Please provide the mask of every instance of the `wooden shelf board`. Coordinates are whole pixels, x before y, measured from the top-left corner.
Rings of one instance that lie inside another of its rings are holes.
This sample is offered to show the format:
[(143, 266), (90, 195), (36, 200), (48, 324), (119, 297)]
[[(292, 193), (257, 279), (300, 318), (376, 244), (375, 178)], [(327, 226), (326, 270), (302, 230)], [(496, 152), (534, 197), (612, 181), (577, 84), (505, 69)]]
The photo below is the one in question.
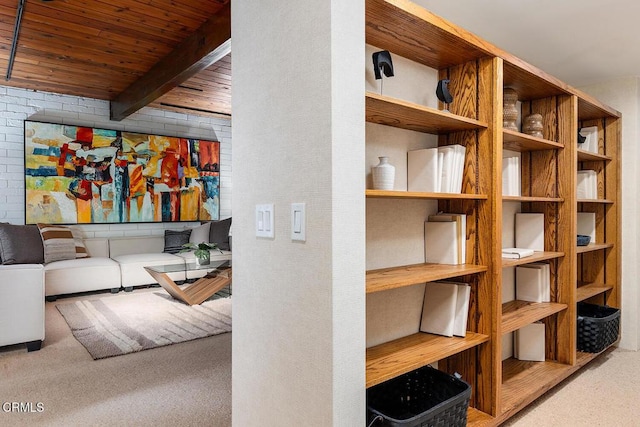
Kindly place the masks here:
[(564, 252), (556, 252), (547, 251), (543, 252), (536, 252), (531, 256), (519, 259), (512, 259), (502, 258), (502, 268), (513, 267), (530, 263), (535, 262), (563, 257), (565, 255)]
[(458, 265), (452, 265), (427, 263), (417, 264), (366, 271), (366, 293), (379, 292), (401, 287), (414, 285), (422, 283), (484, 272), (488, 270), (486, 266), (466, 264)]
[(577, 246), (577, 254), (594, 251), (611, 248), (614, 246), (613, 243), (600, 243), (602, 244), (595, 243), (591, 243), (585, 246)]
[(393, 53), (435, 69), (440, 69), (478, 59), (488, 55), (492, 50), (492, 46), (475, 35), (440, 18), (423, 8), (411, 2), (392, 0), (366, 0), (365, 9), (365, 39), (367, 43), (380, 48), (389, 50)]
[(604, 155), (580, 149), (577, 150), (578, 157), (578, 161), (609, 161), (613, 159), (609, 156)]
[(481, 129), (487, 129), (487, 124), (474, 119), (464, 117), (417, 104), (373, 93), (366, 92), (366, 120), (370, 122), (415, 131), (434, 134), (443, 134), (458, 131)]
[(458, 199), (465, 200), (485, 200), (489, 197), (485, 194), (475, 194), (453, 193), (437, 193), (417, 192), (399, 191), (377, 190), (367, 189), (365, 192), (366, 197), (371, 198), (381, 198), (404, 199), (421, 199), (444, 200), (454, 200)]
[(577, 202), (580, 203), (587, 203), (606, 204), (612, 204), (615, 202), (614, 201), (606, 199), (577, 199)]
[(502, 304), (502, 326), (501, 333), (504, 334), (512, 332), (522, 327), (564, 310), (567, 308), (567, 304), (555, 303), (551, 302), (537, 303), (525, 301), (515, 300)]
[(447, 337), (424, 333), (417, 333), (366, 349), (366, 388), (370, 387), (416, 369), (489, 341), (489, 336), (471, 332), (467, 332), (466, 337)]
[(512, 358), (510, 358), (502, 362), (502, 375), (503, 379), (502, 388), (502, 413), (511, 415), (534, 400), (567, 377), (574, 371), (572, 366), (551, 361), (539, 362), (532, 362), (522, 361)]
[(577, 302), (583, 301), (587, 299), (604, 293), (614, 288), (613, 286), (609, 286), (601, 284), (595, 283), (590, 283), (577, 288), (576, 298)]
[(513, 202), (522, 202), (526, 203), (527, 202), (564, 202), (563, 198), (548, 197), (528, 196), (502, 196), (502, 201)]
[(621, 113), (608, 106), (605, 105), (591, 96), (577, 90), (573, 88), (573, 92), (578, 95), (578, 120), (582, 121), (609, 117), (611, 118), (620, 117)]
[(518, 100), (522, 101), (526, 101), (550, 97), (550, 96), (565, 95), (571, 93), (571, 88), (567, 85), (559, 80), (537, 68), (517, 58), (510, 55), (498, 55), (504, 58), (503, 86), (515, 89), (518, 94)]
[(563, 144), (552, 141), (542, 138), (535, 137), (516, 131), (505, 129), (503, 129), (503, 148), (507, 150), (523, 152), (524, 151), (532, 151), (556, 149), (563, 148)]

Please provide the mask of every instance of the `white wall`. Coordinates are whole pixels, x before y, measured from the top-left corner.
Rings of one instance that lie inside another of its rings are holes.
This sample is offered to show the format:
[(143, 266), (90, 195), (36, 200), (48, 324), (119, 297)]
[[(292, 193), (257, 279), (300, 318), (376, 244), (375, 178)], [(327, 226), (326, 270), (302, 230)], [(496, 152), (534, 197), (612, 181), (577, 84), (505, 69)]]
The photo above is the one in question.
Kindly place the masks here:
[(640, 151), (638, 147), (640, 127), (640, 77), (629, 77), (580, 88), (582, 90), (622, 113), (622, 155), (620, 156), (622, 164), (622, 307), (621, 314), (622, 318), (621, 327), (622, 338), (619, 344), (621, 348), (636, 350), (640, 349), (640, 284), (637, 279), (640, 275), (640, 267), (637, 261), (640, 254), (640, 242), (637, 237), (640, 230), (638, 226), (638, 216), (640, 212), (640, 200), (638, 193)]
[[(231, 120), (190, 115), (150, 108), (144, 108), (122, 121), (118, 122), (109, 120), (109, 105), (108, 101), (0, 86), (0, 222), (8, 222), (16, 224), (24, 224), (24, 119), (138, 132), (208, 139), (218, 139), (221, 143), (221, 218), (231, 217), (231, 197), (232, 187), (231, 164)], [(194, 223), (148, 223), (144, 224), (116, 224), (82, 225), (85, 237), (104, 237), (109, 236), (163, 234), (165, 228), (181, 229)]]
[[(304, 0), (286, 3), (273, 0), (238, 2), (232, 8), (234, 141), (234, 190), (243, 197), (234, 197), (234, 254), (233, 425), (238, 427), (267, 426), (360, 426), (365, 424), (364, 261), (364, 89), (362, 77), (364, 66), (364, 1)], [(275, 204), (275, 238), (255, 238), (255, 204)], [(305, 243), (291, 241), (290, 203), (306, 202), (307, 239)]]

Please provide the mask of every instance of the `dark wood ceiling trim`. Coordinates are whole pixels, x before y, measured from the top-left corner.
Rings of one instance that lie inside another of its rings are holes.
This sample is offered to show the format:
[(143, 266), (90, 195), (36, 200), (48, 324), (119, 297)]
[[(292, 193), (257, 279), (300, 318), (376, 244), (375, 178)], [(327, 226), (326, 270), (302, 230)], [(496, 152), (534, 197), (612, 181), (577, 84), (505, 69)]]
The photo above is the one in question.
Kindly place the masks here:
[(230, 2), (172, 51), (172, 52), (157, 63), (144, 75), (134, 82), (110, 102), (110, 112), (111, 120), (119, 121), (142, 108), (201, 71), (205, 69), (229, 53), (231, 48), (231, 25)]

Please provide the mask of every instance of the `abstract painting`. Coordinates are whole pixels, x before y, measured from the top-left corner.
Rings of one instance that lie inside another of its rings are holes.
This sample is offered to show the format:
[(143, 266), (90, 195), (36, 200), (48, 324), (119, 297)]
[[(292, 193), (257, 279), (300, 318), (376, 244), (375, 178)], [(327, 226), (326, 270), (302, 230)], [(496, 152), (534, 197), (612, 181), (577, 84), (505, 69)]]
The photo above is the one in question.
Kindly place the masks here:
[(220, 142), (176, 137), (31, 121), (25, 121), (25, 201), (26, 223), (77, 224), (198, 221), (219, 219), (220, 187)]

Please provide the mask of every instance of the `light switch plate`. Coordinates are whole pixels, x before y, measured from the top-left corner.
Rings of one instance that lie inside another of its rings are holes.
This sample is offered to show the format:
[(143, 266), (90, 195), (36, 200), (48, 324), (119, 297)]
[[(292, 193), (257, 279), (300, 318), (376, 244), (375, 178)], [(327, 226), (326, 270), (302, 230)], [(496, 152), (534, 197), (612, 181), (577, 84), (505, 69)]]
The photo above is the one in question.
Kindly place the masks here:
[(291, 239), (297, 241), (306, 241), (306, 222), (305, 203), (291, 203)]
[(274, 238), (274, 204), (261, 204), (256, 206), (256, 237)]

